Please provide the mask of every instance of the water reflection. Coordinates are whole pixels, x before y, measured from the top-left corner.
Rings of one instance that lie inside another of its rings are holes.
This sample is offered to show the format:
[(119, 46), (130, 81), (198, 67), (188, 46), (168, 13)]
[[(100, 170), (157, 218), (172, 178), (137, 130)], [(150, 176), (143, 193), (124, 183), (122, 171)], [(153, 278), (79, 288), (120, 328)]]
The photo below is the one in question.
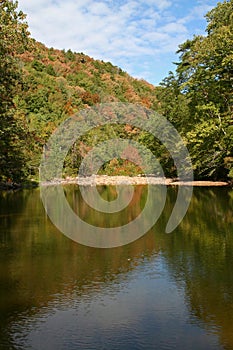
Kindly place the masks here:
[[(233, 192), (227, 189), (195, 189), (188, 213), (176, 231), (171, 234), (163, 233), (176, 199), (176, 188), (169, 188), (166, 206), (158, 222), (152, 230), (132, 244), (114, 249), (96, 249), (83, 246), (73, 242), (57, 231), (46, 216), (41, 203), (38, 190), (0, 194), (0, 326), (0, 349), (37, 349), (42, 348), (55, 349), (174, 349), (178, 348), (201, 349), (233, 349), (233, 222), (232, 216)], [(139, 214), (145, 202), (147, 190), (145, 186), (138, 186), (130, 206), (119, 214), (109, 214), (110, 218), (99, 214), (89, 208), (82, 200), (78, 187), (69, 186), (65, 189), (67, 198), (73, 208), (87, 221), (110, 226), (127, 222)], [(116, 195), (114, 187), (99, 187), (103, 198), (110, 200)]]

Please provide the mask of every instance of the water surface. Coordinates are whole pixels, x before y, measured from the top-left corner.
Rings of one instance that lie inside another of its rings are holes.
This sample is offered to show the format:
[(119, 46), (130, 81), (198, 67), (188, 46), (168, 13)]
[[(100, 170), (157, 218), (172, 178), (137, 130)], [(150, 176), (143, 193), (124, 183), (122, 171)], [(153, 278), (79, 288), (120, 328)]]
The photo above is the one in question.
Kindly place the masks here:
[[(99, 249), (83, 246), (70, 240), (57, 230), (49, 220), (42, 205), (38, 189), (21, 191), (14, 193), (0, 193), (0, 349), (79, 349), (83, 350), (100, 349), (146, 350), (151, 349), (233, 349), (233, 191), (225, 188), (195, 188), (189, 210), (179, 227), (171, 234), (164, 233), (166, 225), (176, 199), (177, 188), (168, 188), (166, 205), (160, 218), (153, 228), (138, 240), (128, 245), (112, 249)], [(67, 198), (73, 208), (83, 219), (92, 224), (107, 227), (122, 225), (137, 216), (144, 204), (147, 190), (145, 186), (135, 186), (136, 191), (130, 206), (119, 214), (101, 214), (96, 212), (83, 202), (78, 187), (68, 185), (65, 189)], [(111, 200), (115, 195), (115, 188), (103, 186), (98, 189), (105, 199)], [(156, 201), (160, 193), (155, 189)]]

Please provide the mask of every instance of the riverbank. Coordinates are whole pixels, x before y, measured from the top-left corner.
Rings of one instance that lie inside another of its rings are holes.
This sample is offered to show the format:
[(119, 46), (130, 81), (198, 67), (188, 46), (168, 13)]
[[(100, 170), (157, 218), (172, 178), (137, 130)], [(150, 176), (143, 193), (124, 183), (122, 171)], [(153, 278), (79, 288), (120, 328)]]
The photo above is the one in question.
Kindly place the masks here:
[(9, 182), (0, 182), (0, 191), (14, 191), (26, 188), (27, 189), (34, 188), (39, 186), (39, 183), (35, 181), (28, 181), (23, 183)]
[(204, 186), (208, 187), (213, 186), (230, 186), (229, 182), (217, 181), (181, 181), (170, 178), (159, 178), (152, 176), (145, 177), (143, 176), (137, 176), (133, 177), (127, 176), (117, 176), (97, 175), (93, 175), (89, 177), (80, 177), (74, 178), (68, 177), (65, 179), (57, 179), (53, 181), (41, 183), (41, 185), (47, 186), (50, 185), (56, 185), (60, 184), (64, 185), (69, 184), (75, 184), (83, 186), (109, 185), (145, 185), (149, 184), (154, 185), (180, 186)]
[(75, 184), (83, 186), (88, 186), (127, 185), (145, 185), (149, 184), (154, 185), (179, 186), (187, 186), (210, 187), (215, 187), (232, 186), (232, 183), (221, 181), (180, 181), (176, 179), (168, 178), (160, 178), (152, 176), (144, 177), (146, 176), (136, 176), (132, 177), (128, 176), (119, 176), (97, 175), (93, 175), (89, 177), (75, 177), (77, 178), (68, 177), (64, 179), (56, 179), (52, 181), (43, 182), (40, 184), (34, 181), (32, 181), (21, 184), (10, 182), (0, 182), (0, 190), (4, 191), (11, 190), (17, 190), (25, 188), (34, 188), (40, 185), (44, 186), (55, 185), (62, 185)]

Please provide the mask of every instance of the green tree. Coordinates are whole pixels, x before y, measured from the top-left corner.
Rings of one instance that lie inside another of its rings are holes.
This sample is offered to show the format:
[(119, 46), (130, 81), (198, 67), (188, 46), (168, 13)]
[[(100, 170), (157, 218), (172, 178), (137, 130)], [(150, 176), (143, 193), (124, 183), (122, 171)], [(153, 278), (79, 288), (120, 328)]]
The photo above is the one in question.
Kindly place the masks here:
[[(170, 109), (167, 108), (169, 116), (168, 118), (178, 126), (178, 130), (184, 135), (186, 144), (191, 154), (196, 177), (203, 178), (211, 177), (215, 179), (222, 178), (226, 178), (228, 173), (232, 177), (233, 149), (232, 130), (233, 100), (233, 0), (221, 2), (206, 15), (207, 23), (206, 36), (195, 36), (192, 40), (188, 40), (180, 45), (178, 52), (180, 55), (180, 61), (177, 65), (175, 80), (173, 79), (166, 82), (166, 91), (170, 92), (170, 98), (173, 102), (169, 102), (166, 94), (162, 100), (167, 102)], [(174, 115), (177, 109), (184, 110), (183, 98), (179, 100), (180, 93), (186, 98), (188, 109), (187, 117), (177, 121)], [(174, 107), (174, 100), (176, 101), (178, 107)], [(171, 81), (172, 82), (173, 92), (171, 89)]]
[(164, 79), (161, 84), (161, 87), (158, 87), (156, 91), (157, 98), (158, 100), (156, 108), (157, 111), (165, 116), (177, 129), (181, 133), (187, 130), (191, 127), (189, 123), (189, 108), (188, 104), (189, 100), (185, 94), (181, 93), (179, 83), (175, 76), (172, 72), (169, 72), (169, 76)]
[(17, 115), (14, 100), (16, 92), (21, 82), (21, 72), (20, 63), (17, 57), (27, 47), (29, 35), (27, 23), (25, 21), (25, 16), (22, 11), (17, 11), (18, 2), (14, 1), (0, 0), (0, 179), (5, 180), (10, 179), (14, 181), (19, 180), (26, 175), (24, 167), (25, 161), (22, 143), (27, 135), (26, 126), (21, 116)]

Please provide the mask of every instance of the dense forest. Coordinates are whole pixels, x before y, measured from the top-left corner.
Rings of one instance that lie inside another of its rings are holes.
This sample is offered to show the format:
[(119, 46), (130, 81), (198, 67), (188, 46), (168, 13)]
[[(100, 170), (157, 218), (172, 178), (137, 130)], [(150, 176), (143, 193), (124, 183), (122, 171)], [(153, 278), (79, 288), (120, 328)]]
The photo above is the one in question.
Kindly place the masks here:
[[(174, 73), (170, 73), (157, 88), (143, 80), (134, 79), (121, 69), (108, 62), (96, 60), (82, 53), (48, 48), (30, 37), (25, 14), (19, 10), (17, 1), (1, 0), (0, 5), (0, 181), (21, 182), (30, 179), (38, 180), (38, 173), (43, 147), (51, 134), (63, 120), (84, 109), (100, 103), (121, 101), (142, 105), (166, 117), (180, 133), (189, 151), (192, 160), (195, 179), (207, 179), (232, 181), (233, 177), (233, 16), (233, 0), (221, 2), (206, 15), (207, 25), (205, 36), (197, 36), (181, 44), (178, 51), (179, 59)], [(115, 125), (108, 127), (96, 128), (75, 142), (64, 163), (64, 176), (77, 174), (80, 161), (96, 143), (116, 135), (122, 138), (132, 139), (143, 144), (153, 152), (159, 160), (167, 176), (176, 176), (176, 170), (168, 151), (151, 135), (130, 126)], [(102, 171), (108, 174), (136, 174), (142, 171), (125, 160), (115, 159), (104, 165)]]

